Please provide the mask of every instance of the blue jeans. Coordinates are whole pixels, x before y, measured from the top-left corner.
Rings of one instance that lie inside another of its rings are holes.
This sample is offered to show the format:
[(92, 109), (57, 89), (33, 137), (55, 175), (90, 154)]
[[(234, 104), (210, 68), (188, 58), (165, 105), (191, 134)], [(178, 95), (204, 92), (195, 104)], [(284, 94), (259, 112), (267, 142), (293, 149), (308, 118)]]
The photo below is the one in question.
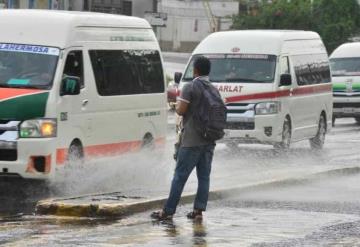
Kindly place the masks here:
[(185, 184), (193, 169), (196, 167), (197, 176), (198, 180), (198, 187), (196, 196), (194, 204), (194, 209), (205, 211), (207, 204), (209, 191), (210, 181), (211, 166), (215, 145), (204, 145), (206, 146), (186, 147), (180, 147), (178, 154), (176, 167), (174, 176), (172, 182), (170, 193), (167, 201), (164, 207), (164, 211), (168, 214), (174, 214), (177, 206), (181, 197)]

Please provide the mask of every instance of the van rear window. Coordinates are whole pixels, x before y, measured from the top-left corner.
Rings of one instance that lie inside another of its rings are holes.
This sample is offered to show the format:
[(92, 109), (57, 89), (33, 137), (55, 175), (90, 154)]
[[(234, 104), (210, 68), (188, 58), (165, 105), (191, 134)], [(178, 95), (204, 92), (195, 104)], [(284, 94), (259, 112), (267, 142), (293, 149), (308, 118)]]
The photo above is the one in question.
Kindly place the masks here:
[[(270, 83), (274, 81), (275, 70), (276, 66), (276, 55), (258, 54), (206, 54), (205, 56), (211, 60), (211, 71), (209, 75), (210, 82), (228, 82), (263, 83)], [(193, 63), (197, 56), (194, 56), (188, 66), (184, 75), (183, 81), (191, 81), (193, 78)]]
[(164, 81), (163, 70), (159, 52), (155, 50), (90, 50), (89, 53), (95, 77), (98, 93), (103, 96), (141, 94), (160, 93), (164, 92)]

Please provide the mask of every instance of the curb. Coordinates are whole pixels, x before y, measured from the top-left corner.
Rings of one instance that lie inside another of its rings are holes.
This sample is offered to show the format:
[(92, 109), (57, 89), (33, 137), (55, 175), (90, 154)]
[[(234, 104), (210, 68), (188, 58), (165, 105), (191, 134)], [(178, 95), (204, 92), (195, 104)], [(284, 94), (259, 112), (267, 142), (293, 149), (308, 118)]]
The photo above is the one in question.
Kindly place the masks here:
[[(136, 201), (126, 203), (114, 203), (110, 204), (102, 203), (86, 203), (78, 204), (65, 201), (69, 200), (92, 196), (97, 197), (101, 194), (96, 194), (94, 195), (90, 195), (68, 198), (58, 198), (39, 201), (36, 206), (35, 215), (52, 215), (59, 216), (82, 217), (119, 218), (133, 214), (142, 212), (162, 207), (166, 200), (166, 197), (145, 199), (143, 198)], [(238, 187), (224, 188), (216, 190), (210, 191), (209, 196), (209, 200), (216, 200), (221, 199), (233, 194), (246, 192), (264, 188), (305, 183), (317, 180), (325, 177), (347, 175), (360, 173), (360, 167), (356, 166), (357, 167), (349, 167), (333, 169), (328, 170), (311, 174), (307, 176), (281, 179), (275, 179), (252, 184), (243, 185)], [(195, 194), (189, 193), (182, 196), (181, 200), (181, 204), (191, 203), (195, 199)]]

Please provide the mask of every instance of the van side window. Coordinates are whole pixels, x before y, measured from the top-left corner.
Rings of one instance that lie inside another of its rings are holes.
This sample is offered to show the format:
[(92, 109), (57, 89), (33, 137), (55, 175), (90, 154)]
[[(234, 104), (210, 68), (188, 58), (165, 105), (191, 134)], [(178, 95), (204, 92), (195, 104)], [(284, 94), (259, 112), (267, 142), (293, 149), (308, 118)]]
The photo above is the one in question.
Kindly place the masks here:
[(285, 57), (281, 57), (281, 73), (279, 74), (290, 74), (289, 59), (287, 56)]
[(331, 81), (330, 68), (327, 56), (326, 54), (308, 54), (304, 55), (296, 55), (292, 57), (292, 63), (293, 61), (296, 76), (298, 85), (300, 86), (304, 85), (308, 85), (324, 83), (328, 83)]
[(83, 56), (82, 51), (70, 51), (67, 56), (65, 65), (63, 73), (64, 76), (75, 76), (80, 78), (80, 82), (81, 88), (84, 88), (84, 80), (83, 61)]
[(99, 95), (103, 96), (120, 95), (145, 94), (156, 93), (160, 93), (164, 92), (164, 79), (161, 61), (159, 52), (154, 50), (91, 50), (89, 53)]

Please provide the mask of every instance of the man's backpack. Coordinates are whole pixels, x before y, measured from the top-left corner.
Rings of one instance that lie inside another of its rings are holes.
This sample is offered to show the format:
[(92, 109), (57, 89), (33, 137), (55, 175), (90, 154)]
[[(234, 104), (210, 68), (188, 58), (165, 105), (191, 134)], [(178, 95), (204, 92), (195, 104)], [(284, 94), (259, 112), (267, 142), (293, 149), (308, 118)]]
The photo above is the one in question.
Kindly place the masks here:
[(224, 129), (226, 125), (226, 107), (217, 89), (213, 86), (205, 83), (198, 79), (193, 82), (194, 89), (201, 93), (201, 97), (199, 101), (199, 105), (194, 109), (193, 116), (195, 127), (198, 132), (205, 139), (209, 141), (215, 141), (223, 138), (224, 134)]

